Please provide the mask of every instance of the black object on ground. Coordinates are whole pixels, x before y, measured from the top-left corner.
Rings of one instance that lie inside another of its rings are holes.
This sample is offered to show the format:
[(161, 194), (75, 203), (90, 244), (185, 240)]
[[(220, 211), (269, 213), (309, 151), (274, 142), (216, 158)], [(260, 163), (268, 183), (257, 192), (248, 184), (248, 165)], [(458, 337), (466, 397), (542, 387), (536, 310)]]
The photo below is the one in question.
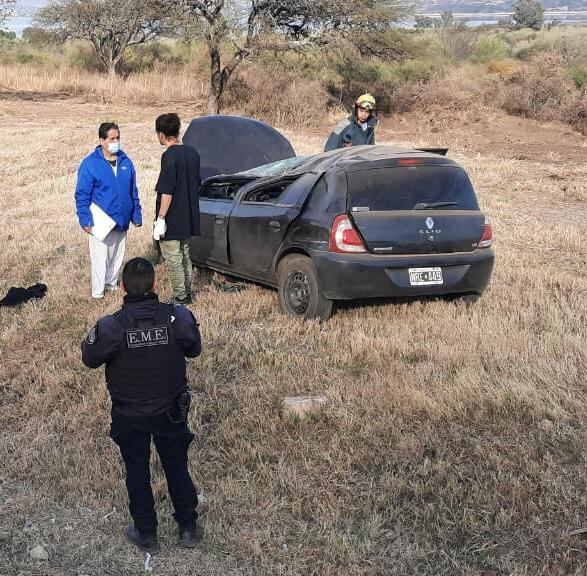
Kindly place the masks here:
[(217, 290), (227, 293), (237, 293), (249, 287), (249, 285), (245, 283), (233, 280), (222, 282), (213, 281), (213, 284)]
[(47, 286), (44, 284), (38, 283), (27, 288), (17, 287), (11, 287), (5, 297), (0, 302), (0, 306), (15, 306), (19, 304), (24, 303), (32, 299), (39, 299), (44, 297), (47, 292)]

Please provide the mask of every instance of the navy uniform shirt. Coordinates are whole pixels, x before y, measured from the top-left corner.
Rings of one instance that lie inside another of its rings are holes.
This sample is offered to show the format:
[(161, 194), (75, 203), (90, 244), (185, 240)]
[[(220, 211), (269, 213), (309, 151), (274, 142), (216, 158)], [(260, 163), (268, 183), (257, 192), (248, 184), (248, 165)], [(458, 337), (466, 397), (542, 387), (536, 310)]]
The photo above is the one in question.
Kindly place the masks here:
[(81, 345), (83, 363), (92, 369), (106, 364), (106, 378), (114, 409), (131, 416), (158, 414), (171, 408), (177, 395), (187, 385), (185, 357), (194, 358), (201, 353), (201, 339), (197, 323), (193, 315), (187, 308), (178, 305), (174, 306), (159, 303), (157, 295), (152, 293), (139, 297), (125, 296), (123, 308), (117, 313), (101, 318), (90, 331)]

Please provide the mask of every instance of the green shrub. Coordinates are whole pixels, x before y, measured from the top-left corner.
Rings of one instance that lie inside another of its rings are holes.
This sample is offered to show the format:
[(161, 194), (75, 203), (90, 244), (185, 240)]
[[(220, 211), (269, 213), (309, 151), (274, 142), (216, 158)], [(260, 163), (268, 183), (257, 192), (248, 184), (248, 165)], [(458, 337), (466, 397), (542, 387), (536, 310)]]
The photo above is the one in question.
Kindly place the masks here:
[(48, 31), (38, 27), (25, 27), (22, 33), (22, 41), (34, 47), (38, 47), (42, 48), (54, 44), (54, 39), (52, 34)]
[(166, 42), (150, 42), (145, 44), (135, 45), (125, 51), (123, 66), (123, 71), (127, 73), (132, 72), (141, 72), (151, 70), (159, 63), (168, 64), (178, 64), (183, 63), (184, 59), (179, 50), (173, 50), (178, 43), (171, 44)]
[(434, 61), (413, 60), (409, 60), (396, 66), (398, 67), (397, 73), (403, 82), (429, 82), (436, 74), (442, 70), (442, 66)]
[(587, 29), (580, 27), (565, 26), (554, 28), (548, 31), (542, 31), (537, 38), (535, 45), (537, 50), (547, 52), (551, 52), (556, 54), (565, 62), (569, 64), (587, 64)]
[(65, 60), (69, 65), (83, 69), (83, 70), (94, 71), (101, 69), (101, 64), (98, 56), (93, 46), (89, 42), (78, 40), (65, 44), (64, 50)]
[[(308, 113), (307, 103), (317, 110), (322, 110), (327, 107), (329, 96), (319, 80), (313, 80), (301, 79), (284, 71), (277, 71), (269, 73), (259, 65), (249, 64), (238, 71), (230, 83), (225, 94), (224, 103), (227, 109), (237, 111), (242, 114), (263, 120), (279, 126), (285, 125), (301, 127), (314, 126), (316, 122), (315, 114)], [(275, 94), (279, 94), (279, 101), (276, 105)]]
[(16, 33), (13, 31), (8, 31), (0, 30), (0, 39), (5, 39), (11, 41), (16, 39)]
[(17, 41), (6, 36), (0, 35), (0, 55), (4, 60), (7, 54), (13, 50), (16, 45)]
[(390, 99), (396, 87), (401, 83), (399, 79), (391, 68), (386, 68), (378, 62), (357, 58), (347, 58), (335, 64), (335, 69), (339, 78), (338, 82), (328, 83), (327, 88), (328, 92), (347, 109), (351, 109), (354, 102), (358, 95), (369, 92), (375, 95), (380, 110), (387, 110)]
[(21, 52), (16, 54), (16, 59), (19, 64), (25, 64), (32, 63), (35, 59), (33, 54), (25, 52)]
[(587, 66), (578, 66), (570, 68), (570, 72), (571, 78), (575, 84), (578, 89), (582, 89), (587, 88)]
[(539, 51), (538, 47), (531, 45), (533, 46), (528, 46), (515, 52), (515, 57), (523, 61), (530, 61)]
[(571, 26), (554, 27), (549, 30), (544, 29), (539, 32), (528, 33), (524, 31), (513, 32), (504, 35), (504, 39), (511, 47), (513, 52), (519, 59), (528, 61), (543, 52), (556, 53), (562, 60), (570, 65), (585, 64), (587, 57), (587, 28)]
[(471, 58), (472, 61), (480, 63), (485, 63), (496, 60), (501, 60), (509, 55), (509, 48), (505, 41), (500, 37), (496, 35), (484, 35), (479, 38), (476, 43)]

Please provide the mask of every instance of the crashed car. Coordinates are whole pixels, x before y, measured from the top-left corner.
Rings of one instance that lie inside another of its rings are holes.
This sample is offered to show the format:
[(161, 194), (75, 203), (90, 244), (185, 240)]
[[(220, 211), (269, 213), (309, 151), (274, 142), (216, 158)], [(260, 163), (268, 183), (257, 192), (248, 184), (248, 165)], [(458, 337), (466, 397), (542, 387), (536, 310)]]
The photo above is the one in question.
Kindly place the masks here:
[(446, 150), (409, 149), (382, 145), (352, 147), (309, 156), (298, 156), (283, 135), (264, 123), (242, 117), (218, 116), (193, 120), (184, 137), (184, 143), (192, 144), (201, 155), (204, 181), (200, 191), (201, 235), (190, 240), (191, 257), (195, 264), (278, 289), (280, 308), (287, 314), (306, 319), (330, 317), (335, 301), (375, 298), (446, 295), (475, 300), (487, 287), (493, 268), (492, 229), (489, 218), (480, 210), (471, 181), (462, 166), (442, 155)]

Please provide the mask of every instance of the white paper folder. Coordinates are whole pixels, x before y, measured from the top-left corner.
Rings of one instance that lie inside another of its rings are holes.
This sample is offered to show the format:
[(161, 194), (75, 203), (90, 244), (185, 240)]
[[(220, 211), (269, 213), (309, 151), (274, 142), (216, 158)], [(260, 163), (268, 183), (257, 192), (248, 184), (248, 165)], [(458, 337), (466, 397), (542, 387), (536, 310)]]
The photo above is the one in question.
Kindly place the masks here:
[(95, 203), (90, 203), (90, 210), (93, 220), (92, 235), (99, 240), (103, 242), (106, 237), (109, 233), (116, 225), (115, 221), (107, 214)]

